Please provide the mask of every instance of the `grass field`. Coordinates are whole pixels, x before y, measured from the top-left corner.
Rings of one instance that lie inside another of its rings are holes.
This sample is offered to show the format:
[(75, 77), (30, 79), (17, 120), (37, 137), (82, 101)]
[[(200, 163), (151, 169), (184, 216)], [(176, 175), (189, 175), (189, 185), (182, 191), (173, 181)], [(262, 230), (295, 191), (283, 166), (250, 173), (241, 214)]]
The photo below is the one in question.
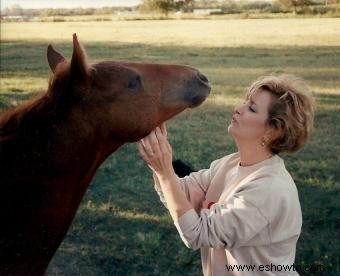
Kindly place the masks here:
[[(0, 109), (5, 109), (46, 90), (49, 71), (46, 59), (46, 47), (51, 42), (68, 57), (72, 54), (72, 33), (76, 32), (87, 51), (90, 61), (105, 59), (131, 60), (147, 62), (187, 64), (198, 68), (208, 76), (213, 87), (212, 96), (199, 108), (186, 111), (168, 123), (169, 138), (174, 150), (175, 157), (188, 161), (198, 169), (208, 167), (212, 160), (233, 152), (237, 149), (226, 131), (233, 107), (242, 100), (247, 86), (259, 76), (274, 73), (292, 73), (304, 78), (311, 86), (316, 99), (316, 112), (315, 130), (307, 146), (298, 153), (284, 157), (286, 165), (296, 182), (303, 211), (303, 229), (297, 248), (296, 265), (324, 265), (331, 270), (326, 272), (310, 271), (301, 271), (300, 275), (340, 275), (339, 237), (340, 217), (340, 144), (340, 19), (260, 19), (256, 20), (156, 21), (70, 22), (48, 23), (1, 23), (1, 52)], [(159, 201), (154, 191), (150, 172), (139, 156), (135, 144), (127, 144), (109, 158), (98, 171), (81, 205), (70, 231), (49, 267), (48, 275), (201, 275), (199, 251), (190, 251), (183, 245), (167, 212)]]

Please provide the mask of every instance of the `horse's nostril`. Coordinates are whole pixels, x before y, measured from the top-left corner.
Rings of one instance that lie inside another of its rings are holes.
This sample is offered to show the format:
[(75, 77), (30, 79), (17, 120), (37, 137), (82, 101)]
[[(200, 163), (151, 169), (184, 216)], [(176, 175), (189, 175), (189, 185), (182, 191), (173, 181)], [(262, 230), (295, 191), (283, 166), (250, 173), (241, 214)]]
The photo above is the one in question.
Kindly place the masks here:
[(200, 72), (197, 72), (197, 77), (202, 81), (206, 83), (210, 82), (209, 81), (207, 77)]

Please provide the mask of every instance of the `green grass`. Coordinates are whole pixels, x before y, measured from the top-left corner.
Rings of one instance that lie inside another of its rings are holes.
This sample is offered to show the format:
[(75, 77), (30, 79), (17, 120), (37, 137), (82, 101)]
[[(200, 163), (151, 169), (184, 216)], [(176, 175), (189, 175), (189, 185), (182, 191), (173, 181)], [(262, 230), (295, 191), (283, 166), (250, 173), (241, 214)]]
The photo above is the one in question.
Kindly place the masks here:
[[(145, 30), (146, 37), (143, 41), (143, 28), (138, 29), (138, 35), (129, 39), (134, 26), (139, 26), (136, 22), (119, 22), (121, 38), (113, 40), (114, 32), (105, 41), (98, 24), (91, 28), (91, 32), (99, 32), (94, 42), (87, 36), (84, 45), (91, 60), (112, 59), (165, 63), (183, 63), (199, 68), (210, 78), (214, 93), (200, 108), (186, 111), (168, 122), (169, 139), (174, 149), (174, 155), (191, 163), (198, 169), (208, 167), (212, 160), (237, 150), (226, 130), (234, 106), (243, 100), (245, 89), (252, 81), (260, 76), (272, 73), (292, 73), (304, 78), (311, 86), (316, 98), (317, 108), (314, 133), (306, 147), (296, 154), (284, 156), (286, 165), (296, 182), (303, 211), (303, 229), (297, 248), (296, 263), (302, 265), (322, 264), (332, 269), (332, 272), (301, 272), (301, 275), (340, 275), (339, 237), (340, 215), (340, 174), (339, 170), (340, 142), (340, 41), (338, 21), (315, 19), (315, 21), (303, 21), (308, 25), (313, 22), (313, 26), (322, 25), (329, 33), (313, 32), (306, 26), (305, 41), (298, 36), (291, 36), (290, 20), (275, 21), (276, 26), (287, 26), (280, 28), (283, 37), (289, 38), (280, 45), (278, 37), (265, 43), (261, 40), (267, 31), (274, 35), (272, 20), (251, 21), (261, 30), (260, 39), (256, 39), (251, 43), (249, 39), (242, 36), (243, 21), (229, 25), (235, 38), (230, 42), (216, 34), (216, 46), (210, 31), (208, 42), (196, 43), (201, 34), (197, 31), (208, 26), (198, 21), (182, 30), (183, 22), (175, 20), (167, 30), (169, 36), (173, 37), (173, 43), (167, 43), (167, 39), (157, 33), (162, 29), (158, 21), (148, 22), (147, 28), (155, 28), (157, 38), (149, 39), (150, 29)], [(67, 236), (50, 265), (48, 275), (199, 275), (201, 271), (199, 251), (190, 251), (182, 244), (169, 215), (155, 194), (150, 172), (139, 156), (135, 144), (127, 144), (107, 159), (98, 171), (86, 194), (71, 228)], [(56, 30), (64, 34), (56, 40), (55, 46), (67, 56), (71, 56), (71, 41), (72, 27), (60, 24), (40, 23), (39, 29), (23, 38), (14, 39), (15, 30), (26, 28), (26, 23), (11, 23), (12, 36), (2, 36), (1, 51), (0, 109), (4, 109), (36, 95), (47, 87), (49, 71), (46, 59), (46, 47)], [(73, 23), (74, 30), (83, 29), (83, 23)], [(329, 40), (329, 46), (323, 39), (328, 35), (332, 36)], [(302, 31), (304, 22), (300, 22), (298, 28)], [(6, 29), (8, 25), (1, 25), (2, 31)], [(105, 24), (105, 35), (109, 32)], [(49, 39), (43, 36), (49, 32)], [(190, 28), (194, 31), (190, 37)], [(176, 28), (180, 31), (176, 36)]]

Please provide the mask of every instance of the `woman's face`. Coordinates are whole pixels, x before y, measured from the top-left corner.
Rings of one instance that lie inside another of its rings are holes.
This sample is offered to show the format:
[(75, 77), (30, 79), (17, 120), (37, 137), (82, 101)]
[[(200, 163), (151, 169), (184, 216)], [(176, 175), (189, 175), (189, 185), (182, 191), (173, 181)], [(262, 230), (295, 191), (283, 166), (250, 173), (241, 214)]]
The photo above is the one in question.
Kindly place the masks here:
[(246, 143), (249, 144), (255, 143), (261, 145), (262, 142), (268, 128), (266, 123), (268, 118), (268, 110), (272, 100), (272, 96), (267, 90), (261, 90), (256, 93), (243, 104), (235, 108), (231, 122), (228, 128), (228, 132), (232, 135), (238, 145)]

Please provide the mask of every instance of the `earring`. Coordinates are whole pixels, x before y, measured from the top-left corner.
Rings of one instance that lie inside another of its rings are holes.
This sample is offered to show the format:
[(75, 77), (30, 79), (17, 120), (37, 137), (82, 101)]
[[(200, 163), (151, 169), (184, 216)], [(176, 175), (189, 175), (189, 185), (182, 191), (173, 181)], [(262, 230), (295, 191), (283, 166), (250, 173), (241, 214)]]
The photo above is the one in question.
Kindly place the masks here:
[(266, 142), (264, 138), (263, 137), (261, 145), (262, 147), (266, 147)]

